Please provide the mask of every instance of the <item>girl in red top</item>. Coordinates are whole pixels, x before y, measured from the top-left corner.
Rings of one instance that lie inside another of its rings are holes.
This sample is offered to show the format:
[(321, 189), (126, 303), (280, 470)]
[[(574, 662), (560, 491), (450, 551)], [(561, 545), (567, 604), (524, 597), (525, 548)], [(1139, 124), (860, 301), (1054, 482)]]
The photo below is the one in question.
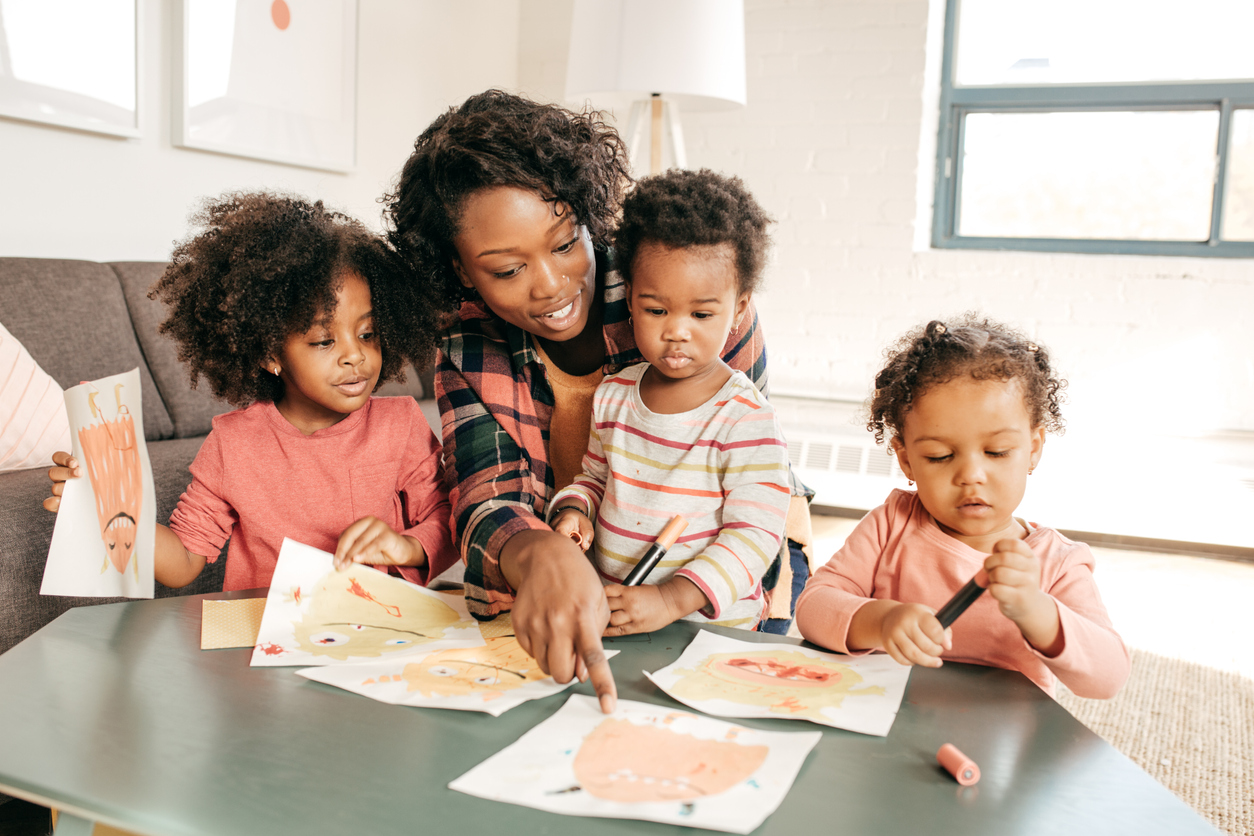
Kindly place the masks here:
[[(215, 396), (239, 408), (217, 417), (191, 468), (193, 479), (166, 526), (157, 525), (155, 578), (170, 587), (190, 584), (230, 539), (224, 590), (268, 587), (284, 536), (333, 552), (340, 569), (354, 562), (395, 568), (406, 579), (426, 584), (456, 560), (449, 529), (449, 503), (439, 467), (441, 448), (413, 397), (372, 398), (379, 383), (402, 377), (405, 359), (421, 365), (431, 357), (437, 332), (433, 309), (385, 242), (351, 218), (300, 199), (263, 193), (226, 195), (206, 206), (196, 219), (204, 229), (175, 248), (171, 264), (148, 295), (165, 303), (170, 313), (160, 330), (177, 341), (193, 387), (203, 376)], [(78, 463), (66, 453), (54, 454), (53, 483), (45, 508), (57, 510), (65, 478), (82, 475)]]

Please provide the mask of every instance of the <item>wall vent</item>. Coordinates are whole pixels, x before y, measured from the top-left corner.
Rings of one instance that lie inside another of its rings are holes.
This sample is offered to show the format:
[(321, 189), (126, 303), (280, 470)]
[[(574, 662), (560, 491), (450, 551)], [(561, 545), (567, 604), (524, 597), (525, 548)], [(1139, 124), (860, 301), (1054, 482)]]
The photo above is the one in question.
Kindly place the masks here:
[(828, 437), (824, 438), (795, 438), (787, 443), (789, 458), (793, 468), (851, 475), (865, 475), (901, 479), (905, 478), (894, 457), (887, 455), (885, 451), (873, 444), (854, 441), (847, 438)]

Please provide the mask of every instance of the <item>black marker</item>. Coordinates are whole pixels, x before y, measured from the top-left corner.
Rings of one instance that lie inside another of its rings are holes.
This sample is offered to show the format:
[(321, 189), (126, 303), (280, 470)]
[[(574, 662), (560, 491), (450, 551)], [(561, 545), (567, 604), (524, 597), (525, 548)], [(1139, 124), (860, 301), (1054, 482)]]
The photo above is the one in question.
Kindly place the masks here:
[(643, 582), (651, 571), (674, 543), (687, 525), (686, 519), (679, 515), (675, 515), (666, 525), (656, 539), (654, 543), (650, 545), (641, 559), (631, 570), (622, 582), (622, 586), (636, 586)]
[(962, 587), (935, 615), (943, 628), (948, 628), (970, 605), (976, 601), (985, 590), (988, 583), (987, 573), (982, 569)]

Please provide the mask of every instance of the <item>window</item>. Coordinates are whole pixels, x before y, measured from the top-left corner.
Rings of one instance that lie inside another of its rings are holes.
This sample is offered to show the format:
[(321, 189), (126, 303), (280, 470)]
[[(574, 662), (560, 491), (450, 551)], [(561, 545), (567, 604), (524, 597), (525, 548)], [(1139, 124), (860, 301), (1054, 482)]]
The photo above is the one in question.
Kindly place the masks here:
[(935, 247), (1179, 255), (1254, 257), (1254, 52), (1246, 43), (1254, 25), (1254, 2), (1241, 0), (947, 0), (933, 231)]

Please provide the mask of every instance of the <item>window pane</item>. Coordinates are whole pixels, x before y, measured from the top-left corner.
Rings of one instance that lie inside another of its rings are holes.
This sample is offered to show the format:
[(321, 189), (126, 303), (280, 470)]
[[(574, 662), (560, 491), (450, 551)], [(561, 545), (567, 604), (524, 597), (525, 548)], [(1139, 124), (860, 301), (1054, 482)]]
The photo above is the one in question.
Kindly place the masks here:
[(959, 5), (955, 84), (968, 85), (1239, 79), (1254, 79), (1254, 52), (1248, 44), (1254, 25), (1254, 3), (1249, 0), (1004, 0), (961, 0)]
[(1230, 127), (1229, 146), (1222, 230), (1222, 239), (1248, 241), (1254, 240), (1254, 109), (1235, 109)]
[(958, 234), (965, 236), (1203, 241), (1209, 238), (1219, 111), (1197, 111), (1006, 113), (973, 113), (965, 117)]

